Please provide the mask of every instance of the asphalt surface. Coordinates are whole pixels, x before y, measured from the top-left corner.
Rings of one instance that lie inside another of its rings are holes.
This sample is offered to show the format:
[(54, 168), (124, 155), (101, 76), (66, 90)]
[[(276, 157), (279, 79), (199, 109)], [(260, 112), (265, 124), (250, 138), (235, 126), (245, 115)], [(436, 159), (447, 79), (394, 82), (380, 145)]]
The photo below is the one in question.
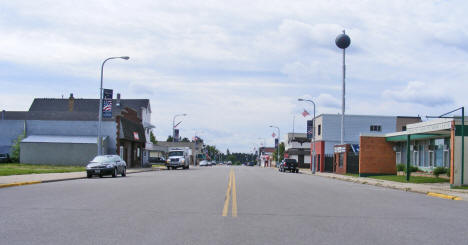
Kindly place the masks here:
[[(238, 167), (216, 166), (186, 170), (146, 172), (115, 178), (95, 178), (7, 188), (0, 189), (0, 244), (7, 244), (309, 244), (468, 244), (468, 207), (466, 202), (441, 199), (420, 194), (342, 181), (321, 177), (302, 174), (281, 173), (272, 169), (253, 167)], [(231, 183), (229, 210), (227, 216), (222, 215), (229, 183)], [(237, 217), (233, 217), (233, 198), (237, 204)], [(232, 168), (234, 181), (229, 181)]]

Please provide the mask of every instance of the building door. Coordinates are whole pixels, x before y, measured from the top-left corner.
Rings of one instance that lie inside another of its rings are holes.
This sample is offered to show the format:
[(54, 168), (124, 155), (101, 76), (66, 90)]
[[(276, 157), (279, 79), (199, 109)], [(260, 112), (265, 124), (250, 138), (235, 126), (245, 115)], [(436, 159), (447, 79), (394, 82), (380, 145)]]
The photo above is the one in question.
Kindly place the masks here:
[(304, 155), (298, 155), (298, 165), (301, 167), (303, 167), (304, 163)]
[(317, 157), (317, 171), (323, 172), (321, 170), (321, 154), (318, 154)]

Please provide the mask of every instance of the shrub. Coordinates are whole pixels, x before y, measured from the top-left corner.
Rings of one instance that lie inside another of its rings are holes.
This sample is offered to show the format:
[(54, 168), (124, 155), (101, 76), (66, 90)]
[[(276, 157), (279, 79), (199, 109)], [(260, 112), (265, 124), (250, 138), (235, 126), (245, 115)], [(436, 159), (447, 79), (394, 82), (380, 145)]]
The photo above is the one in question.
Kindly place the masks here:
[(434, 167), (433, 174), (434, 176), (438, 178), (440, 174), (444, 174), (447, 173), (447, 168), (443, 167), (436, 167), (435, 169)]
[(12, 146), (12, 151), (11, 160), (14, 162), (19, 162), (20, 154), (20, 143), (25, 137), (25, 133), (23, 132), (24, 133), (20, 134), (14, 142)]
[(447, 173), (446, 173), (449, 178), (451, 174), (450, 168), (447, 168)]
[(419, 171), (419, 168), (416, 166), (410, 166), (410, 172), (415, 172)]
[(406, 169), (406, 168), (405, 164), (400, 164), (402, 163), (398, 164), (397, 163), (396, 169), (397, 167), (397, 171), (405, 171)]

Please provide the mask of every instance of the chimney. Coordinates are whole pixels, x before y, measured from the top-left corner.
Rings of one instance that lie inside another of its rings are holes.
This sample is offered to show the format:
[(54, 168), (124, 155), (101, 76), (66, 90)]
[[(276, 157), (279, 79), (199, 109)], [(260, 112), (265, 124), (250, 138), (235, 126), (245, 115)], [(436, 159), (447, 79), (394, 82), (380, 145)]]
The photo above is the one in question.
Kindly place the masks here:
[(73, 93), (70, 93), (69, 102), (69, 111), (72, 112), (74, 108), (74, 100)]
[(120, 93), (117, 93), (117, 97), (116, 104), (117, 107), (120, 107), (120, 100), (121, 96)]
[(5, 120), (5, 112), (7, 111), (3, 110), (2, 111), (1, 116), (1, 120)]

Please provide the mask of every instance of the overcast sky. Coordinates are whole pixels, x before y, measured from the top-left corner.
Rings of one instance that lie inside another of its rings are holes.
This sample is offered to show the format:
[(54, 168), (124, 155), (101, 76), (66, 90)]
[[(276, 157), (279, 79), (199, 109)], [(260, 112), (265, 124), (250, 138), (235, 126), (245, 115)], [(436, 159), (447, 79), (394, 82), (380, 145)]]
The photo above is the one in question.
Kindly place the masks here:
[(192, 138), (195, 133), (222, 150), (250, 152), (265, 139), (268, 145), (273, 145), (271, 124), (279, 126), (282, 134), (292, 131), (292, 120), (296, 117), (296, 132), (305, 132), (306, 118), (299, 114), (305, 109), (312, 113), (312, 106), (296, 100), (300, 97), (315, 99), (318, 113), (339, 113), (341, 109), (341, 51), (334, 44), (335, 37), (345, 29), (351, 38), (351, 45), (347, 50), (347, 113), (381, 115), (437, 115), (466, 104), (468, 87), (468, 23), (466, 16), (468, 1), (398, 1), (284, 1), (223, 1), (219, 0), (187, 1), (96, 1), (41, 1), (3, 1), (0, 7), (0, 110), (28, 110), (33, 98), (60, 98), (73, 93), (76, 98), (99, 98), (100, 63), (107, 57), (129, 55), (131, 60), (112, 60), (105, 65), (104, 86), (122, 94), (122, 98), (149, 98), (152, 109), (152, 120), (158, 140), (165, 140), (171, 132), (173, 114), (188, 113), (180, 125), (181, 136)]

